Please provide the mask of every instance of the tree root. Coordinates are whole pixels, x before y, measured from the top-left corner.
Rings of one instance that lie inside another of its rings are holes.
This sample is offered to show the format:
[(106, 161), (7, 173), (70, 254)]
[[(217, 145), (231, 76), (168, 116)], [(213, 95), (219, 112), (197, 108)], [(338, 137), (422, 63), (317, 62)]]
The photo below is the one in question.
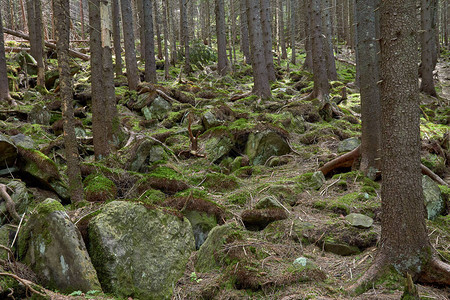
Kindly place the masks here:
[(419, 276), (418, 281), (423, 283), (432, 284), (436, 284), (446, 286), (450, 286), (450, 265), (441, 261), (435, 255), (427, 264), (423, 272)]
[(25, 287), (33, 293), (39, 295), (43, 297), (47, 297), (47, 295), (40, 292), (33, 288), (32, 285), (34, 285), (34, 283), (25, 279), (21, 278), (20, 277), (16, 275), (11, 273), (7, 273), (3, 272), (4, 273), (0, 273), (0, 276), (6, 276), (14, 278), (16, 280), (24, 285), (25, 285)]
[(5, 201), (6, 203), (6, 208), (10, 216), (18, 223), (19, 223), (21, 219), (17, 212), (15, 208), (15, 204), (6, 190), (6, 185), (2, 184), (0, 184), (0, 194)]

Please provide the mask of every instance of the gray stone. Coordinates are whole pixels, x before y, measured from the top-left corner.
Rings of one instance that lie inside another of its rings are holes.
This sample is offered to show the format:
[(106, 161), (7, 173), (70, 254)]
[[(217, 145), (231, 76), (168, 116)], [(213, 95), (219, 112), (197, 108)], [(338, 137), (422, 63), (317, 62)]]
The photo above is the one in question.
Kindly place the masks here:
[[(9, 248), (14, 238), (17, 228), (17, 227), (10, 224), (6, 224), (0, 227), (0, 245), (3, 245)], [(9, 253), (1, 248), (0, 253), (0, 259), (7, 260), (9, 255)]]
[(264, 132), (252, 133), (250, 134), (246, 145), (245, 153), (249, 158), (253, 165), (264, 165), (269, 158), (273, 156), (278, 156), (286, 154), (290, 152), (290, 148), (285, 139), (276, 133), (272, 131), (262, 131)]
[(373, 219), (365, 215), (356, 213), (350, 213), (352, 214), (348, 214), (345, 218), (352, 226), (362, 228), (370, 228), (373, 224)]
[(120, 201), (114, 201), (104, 206), (103, 210), (91, 221), (88, 229), (90, 241), (89, 251), (104, 291), (112, 293), (118, 297), (132, 297), (138, 299), (171, 299), (172, 289), (177, 280), (183, 275), (189, 256), (195, 248), (191, 225), (187, 219), (183, 219), (160, 210), (149, 209), (140, 204)]
[(255, 206), (255, 208), (259, 209), (270, 208), (282, 208), (283, 210), (283, 207), (280, 202), (279, 202), (275, 196), (266, 196), (258, 201), (258, 202)]
[(313, 173), (311, 179), (311, 186), (315, 189), (317, 190), (321, 188), (322, 186), (326, 181), (324, 174), (320, 171), (317, 171)]
[(41, 106), (42, 105), (34, 105), (31, 111), (29, 112), (28, 117), (28, 122), (34, 124), (49, 125), (50, 123), (51, 115), (50, 111), (46, 108)]
[(234, 143), (231, 138), (231, 137), (227, 135), (224, 135), (220, 137), (215, 137), (215, 136), (208, 138), (208, 140), (204, 142), (205, 148), (206, 157), (209, 161), (213, 162), (217, 162), (216, 161), (222, 158), (230, 152), (234, 145)]
[(443, 212), (445, 208), (445, 204), (439, 187), (429, 176), (425, 175), (422, 178), (422, 185), (424, 197), (424, 202), (426, 207), (427, 213), (427, 217), (429, 220), (433, 220)]
[(151, 147), (149, 153), (149, 162), (152, 163), (168, 160), (168, 156), (165, 151), (163, 147), (158, 145), (155, 145)]
[(194, 210), (189, 210), (184, 212), (184, 216), (188, 219), (191, 224), (193, 231), (195, 242), (196, 249), (198, 250), (201, 246), (206, 240), (211, 229), (217, 226), (217, 221), (214, 215), (209, 214), (205, 212), (193, 211)]
[(86, 292), (92, 290), (101, 290), (96, 271), (93, 266), (78, 228), (70, 221), (61, 204), (55, 200), (49, 198), (37, 206), (33, 214), (23, 228), (21, 232), (19, 243), (19, 256), (38, 276), (46, 287), (59, 290), (63, 292), (68, 293), (79, 290)]
[(338, 148), (338, 152), (347, 152), (353, 150), (359, 146), (360, 144), (360, 142), (358, 138), (354, 137), (343, 140), (339, 143)]
[(14, 143), (16, 145), (20, 146), (24, 148), (32, 149), (36, 149), (35, 143), (33, 139), (30, 137), (23, 134), (18, 134), (16, 135), (11, 137), (11, 139)]
[(146, 107), (143, 108), (142, 111), (144, 115), (147, 120), (156, 119), (160, 121), (161, 121), (166, 117), (168, 113), (171, 109), (171, 105), (169, 102), (158, 96), (159, 97), (156, 97), (148, 108)]
[(11, 168), (14, 164), (17, 157), (17, 149), (15, 145), (11, 139), (5, 135), (4, 135), (0, 133), (0, 169), (7, 168)]
[(351, 246), (345, 243), (335, 241), (331, 240), (327, 240), (329, 241), (325, 241), (323, 245), (323, 249), (328, 252), (329, 252), (343, 256), (345, 256), (357, 254), (360, 252), (359, 248), (355, 246)]
[(209, 109), (208, 111), (206, 111), (202, 118), (203, 124), (206, 130), (211, 128), (214, 127), (222, 125), (224, 122), (218, 119), (217, 118)]
[[(20, 216), (27, 211), (28, 207), (31, 202), (31, 198), (28, 193), (24, 182), (18, 180), (14, 180), (7, 184), (7, 188), (12, 200), (15, 204), (16, 211)], [(2, 221), (2, 223), (6, 223), (11, 220), (7, 211), (5, 202), (3, 200), (0, 204), (0, 218)]]
[(223, 246), (226, 242), (226, 238), (234, 231), (231, 224), (225, 224), (227, 225), (218, 226), (214, 227), (210, 232), (204, 244), (200, 248), (197, 254), (197, 259), (195, 265), (195, 269), (200, 272), (208, 272), (217, 269), (221, 266), (221, 258), (225, 257), (221, 250)]

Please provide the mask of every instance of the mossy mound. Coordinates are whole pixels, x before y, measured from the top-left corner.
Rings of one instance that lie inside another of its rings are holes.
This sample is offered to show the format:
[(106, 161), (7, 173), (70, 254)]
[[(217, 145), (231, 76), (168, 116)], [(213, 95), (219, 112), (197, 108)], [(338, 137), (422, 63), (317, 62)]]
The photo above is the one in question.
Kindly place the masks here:
[(150, 173), (143, 176), (143, 178), (136, 183), (138, 193), (142, 194), (144, 192), (150, 188), (160, 190), (167, 194), (174, 194), (178, 192), (183, 191), (189, 188), (189, 185), (183, 180), (183, 176), (177, 172), (173, 169), (165, 166), (159, 166)]
[(209, 190), (217, 192), (224, 192), (236, 189), (239, 185), (238, 181), (236, 177), (231, 175), (227, 175), (220, 173), (208, 173), (202, 185), (203, 186)]
[(85, 190), (85, 196), (87, 201), (94, 202), (103, 202), (109, 200), (115, 199), (117, 196), (117, 188), (113, 181), (101, 174), (92, 174), (85, 178), (84, 182)]

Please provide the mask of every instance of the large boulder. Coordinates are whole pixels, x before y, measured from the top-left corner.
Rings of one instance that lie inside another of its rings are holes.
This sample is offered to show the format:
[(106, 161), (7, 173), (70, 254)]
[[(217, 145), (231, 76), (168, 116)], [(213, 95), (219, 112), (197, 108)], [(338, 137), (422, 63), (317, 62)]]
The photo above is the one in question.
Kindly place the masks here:
[(285, 139), (275, 132), (271, 131), (262, 131), (264, 132), (252, 133), (250, 134), (246, 145), (245, 153), (249, 158), (253, 165), (264, 165), (269, 158), (273, 156), (277, 156), (284, 155), (290, 152), (290, 148)]
[(69, 293), (75, 291), (80, 290), (86, 292), (92, 290), (101, 290), (95, 269), (92, 264), (80, 233), (75, 225), (70, 221), (61, 204), (56, 200), (49, 198), (37, 206), (29, 221), (24, 226), (19, 239), (19, 256), (38, 276), (40, 282), (47, 287)]
[(158, 96), (153, 101), (150, 106), (146, 106), (142, 108), (142, 112), (144, 116), (147, 120), (158, 119), (156, 120), (162, 121), (168, 114), (168, 113), (171, 109), (171, 105), (169, 102)]
[(425, 206), (427, 211), (427, 217), (429, 220), (433, 220), (443, 212), (445, 208), (445, 203), (439, 187), (429, 176), (425, 175), (422, 178), (422, 185), (424, 197)]
[(148, 208), (140, 204), (120, 201), (115, 201), (106, 205), (103, 209), (90, 223), (88, 228), (90, 245), (89, 252), (104, 290), (120, 297), (132, 297), (138, 299), (170, 299), (172, 295), (172, 289), (175, 282), (182, 276), (191, 252), (195, 249), (193, 233), (188, 220), (160, 210)]
[(2, 158), (0, 161), (0, 169), (8, 168), (12, 167), (16, 159), (17, 155), (17, 149), (13, 142), (10, 138), (2, 134), (0, 134), (0, 157)]
[(233, 138), (229, 132), (225, 131), (219, 135), (208, 135), (207, 140), (203, 142), (205, 148), (206, 158), (211, 162), (216, 162), (225, 157), (232, 149), (234, 145)]

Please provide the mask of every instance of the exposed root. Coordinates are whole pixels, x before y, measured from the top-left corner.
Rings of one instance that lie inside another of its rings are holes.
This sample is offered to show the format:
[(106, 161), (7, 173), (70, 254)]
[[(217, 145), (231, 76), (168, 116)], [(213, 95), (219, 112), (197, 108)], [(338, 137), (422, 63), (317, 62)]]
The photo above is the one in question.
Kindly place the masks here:
[(33, 288), (32, 285), (34, 285), (34, 283), (25, 279), (21, 278), (18, 276), (14, 274), (10, 273), (0, 273), (0, 276), (6, 276), (14, 278), (16, 280), (24, 285), (25, 285), (25, 287), (33, 293), (39, 295), (43, 297), (46, 297), (47, 295), (40, 292)]
[(5, 200), (6, 204), (6, 208), (10, 216), (18, 223), (19, 223), (21, 219), (17, 212), (15, 208), (15, 204), (6, 190), (6, 185), (2, 184), (0, 184), (0, 193), (1, 197)]
[(351, 167), (356, 159), (358, 159), (361, 154), (360, 150), (360, 146), (358, 146), (358, 147), (351, 151), (343, 155), (338, 157), (327, 163), (320, 168), (319, 169), (325, 176), (329, 173), (335, 169), (343, 167)]
[(432, 284), (436, 284), (446, 286), (450, 286), (450, 265), (441, 261), (437, 257), (433, 257), (428, 263), (425, 268), (423, 272), (419, 276), (418, 281), (423, 283)]
[(388, 260), (383, 256), (377, 255), (374, 261), (367, 271), (365, 271), (361, 277), (355, 282), (353, 284), (346, 288), (347, 292), (354, 294), (361, 294), (373, 285), (373, 283), (377, 281), (387, 270), (388, 264)]

